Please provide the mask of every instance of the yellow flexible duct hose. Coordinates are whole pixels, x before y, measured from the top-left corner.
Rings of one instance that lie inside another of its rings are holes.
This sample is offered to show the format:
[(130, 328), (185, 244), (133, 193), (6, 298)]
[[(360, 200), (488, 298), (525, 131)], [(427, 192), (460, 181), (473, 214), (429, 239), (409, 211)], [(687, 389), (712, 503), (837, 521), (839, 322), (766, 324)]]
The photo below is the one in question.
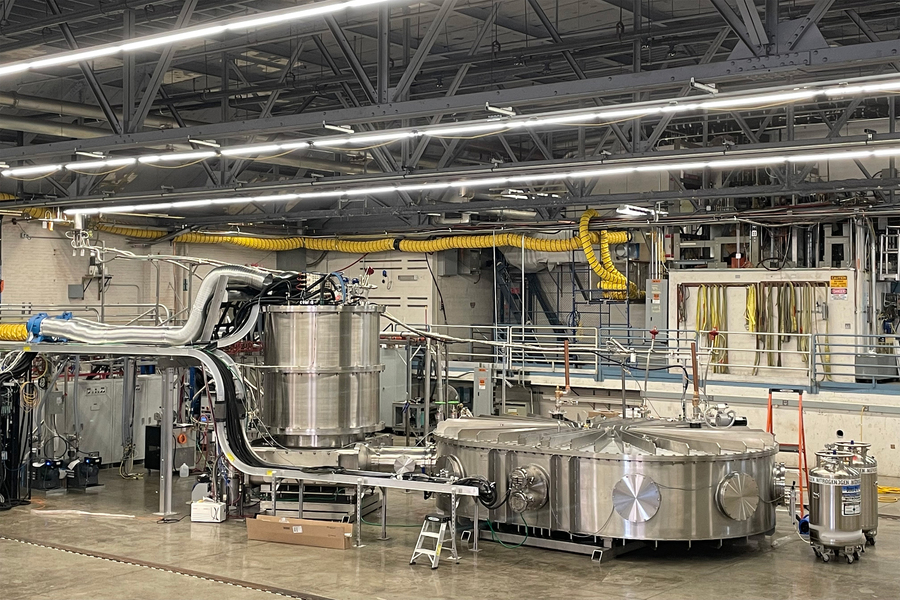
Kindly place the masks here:
[(624, 300), (629, 298), (636, 299), (643, 297), (644, 292), (639, 291), (636, 285), (628, 283), (627, 279), (615, 266), (612, 259), (609, 245), (627, 243), (628, 239), (628, 232), (615, 232), (601, 231), (599, 240), (600, 252), (599, 261), (592, 247), (592, 238), (588, 229), (591, 218), (599, 217), (599, 213), (592, 209), (587, 209), (579, 221), (579, 239), (590, 268), (602, 279), (599, 287), (611, 289), (603, 294), (607, 299)]
[[(582, 215), (578, 235), (567, 239), (545, 239), (514, 233), (508, 233), (450, 236), (429, 240), (399, 240), (391, 238), (363, 241), (328, 238), (302, 237), (270, 238), (188, 232), (175, 236), (174, 241), (192, 244), (229, 244), (255, 250), (272, 252), (304, 248), (312, 250), (358, 254), (385, 252), (395, 250), (413, 253), (427, 253), (455, 249), (486, 249), (494, 247), (510, 247), (539, 252), (569, 252), (582, 249), (592, 270), (601, 278), (600, 287), (609, 290), (604, 293), (606, 298), (619, 300), (642, 298), (643, 294), (633, 283), (629, 284), (623, 274), (614, 266), (609, 245), (627, 243), (629, 235), (625, 232), (589, 232), (589, 220), (600, 215), (590, 208)], [(137, 239), (151, 240), (165, 236), (165, 231), (101, 223), (93, 225), (96, 230)], [(26, 207), (25, 214), (38, 219), (54, 215), (52, 210)], [(598, 243), (600, 247), (600, 258), (596, 256), (593, 247)]]
[(25, 324), (0, 324), (0, 340), (5, 341), (26, 341), (28, 336), (27, 329)]

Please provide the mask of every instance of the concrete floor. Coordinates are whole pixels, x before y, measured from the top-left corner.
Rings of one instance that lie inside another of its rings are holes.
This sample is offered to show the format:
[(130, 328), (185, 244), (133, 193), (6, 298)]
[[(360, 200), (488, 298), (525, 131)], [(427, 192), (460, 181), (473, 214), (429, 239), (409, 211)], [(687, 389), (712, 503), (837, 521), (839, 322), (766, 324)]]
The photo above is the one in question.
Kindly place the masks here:
[[(233, 520), (220, 525), (191, 523), (188, 518), (178, 523), (161, 525), (151, 513), (158, 507), (157, 480), (124, 481), (113, 471), (102, 472), (105, 488), (98, 494), (52, 497), (0, 514), (0, 536), (73, 548), (289, 590), (305, 597), (316, 596), (337, 600), (364, 599), (490, 598), (497, 599), (547, 598), (674, 599), (764, 598), (769, 599), (896, 598), (900, 582), (900, 520), (881, 519), (878, 544), (853, 565), (815, 561), (811, 549), (793, 533), (785, 512), (780, 512), (777, 535), (759, 542), (729, 544), (720, 550), (680, 544), (634, 552), (604, 564), (592, 563), (588, 557), (528, 548), (508, 549), (486, 541), (477, 555), (462, 549), (460, 564), (444, 561), (436, 572), (424, 565), (407, 565), (422, 516), (434, 508), (417, 494), (389, 493), (389, 523), (415, 525), (409, 528), (392, 527), (390, 541), (377, 542), (378, 527), (365, 526), (363, 548), (343, 551), (248, 541), (243, 521)], [(161, 570), (0, 539), (0, 597), (4, 600), (61, 598), (220, 599), (252, 600), (274, 597), (271, 593)], [(135, 515), (131, 518), (50, 515), (45, 511), (63, 509)], [(176, 480), (176, 505), (183, 515), (192, 480)], [(882, 514), (900, 515), (900, 504), (881, 504)]]

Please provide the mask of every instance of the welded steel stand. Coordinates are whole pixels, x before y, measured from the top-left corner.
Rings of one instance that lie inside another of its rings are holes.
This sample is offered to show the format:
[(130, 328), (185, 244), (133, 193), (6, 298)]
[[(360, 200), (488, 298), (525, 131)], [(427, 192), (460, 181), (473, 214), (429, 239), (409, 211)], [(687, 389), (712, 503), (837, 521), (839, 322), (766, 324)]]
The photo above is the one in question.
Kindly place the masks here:
[(304, 501), (305, 484), (302, 480), (298, 480), (298, 518), (303, 519)]
[(380, 535), (379, 540), (385, 541), (390, 539), (387, 534), (387, 526), (386, 522), (387, 518), (387, 488), (380, 488), (382, 498), (381, 513), (381, 531)]
[(476, 496), (473, 503), (473, 537), (472, 535), (473, 543), (472, 548), (469, 550), (472, 552), (479, 552), (478, 544), (479, 534), (479, 500)]
[(362, 534), (362, 509), (363, 489), (362, 482), (358, 481), (356, 488), (356, 543), (356, 547), (359, 548), (363, 547), (361, 538)]
[(160, 425), (160, 477), (159, 500), (159, 512), (155, 514), (165, 517), (175, 514), (172, 509), (173, 465), (174, 459), (173, 430), (175, 386), (175, 369), (169, 366), (164, 372), (162, 391), (162, 417)]

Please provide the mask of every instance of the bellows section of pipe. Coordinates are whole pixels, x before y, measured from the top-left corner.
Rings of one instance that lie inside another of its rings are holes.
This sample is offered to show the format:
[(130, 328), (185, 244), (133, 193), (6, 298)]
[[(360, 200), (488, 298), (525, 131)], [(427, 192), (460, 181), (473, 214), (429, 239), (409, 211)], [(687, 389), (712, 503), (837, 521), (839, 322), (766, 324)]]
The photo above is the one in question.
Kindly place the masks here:
[(94, 322), (85, 319), (75, 318), (69, 320), (45, 319), (40, 323), (40, 335), (45, 337), (60, 338), (73, 342), (80, 342), (90, 344), (127, 344), (169, 346), (183, 346), (199, 340), (208, 311), (218, 308), (208, 305), (221, 281), (225, 281), (227, 287), (247, 287), (262, 290), (272, 282), (272, 275), (262, 270), (238, 266), (225, 266), (213, 269), (204, 279), (200, 286), (186, 322), (181, 327), (155, 326), (120, 326)]

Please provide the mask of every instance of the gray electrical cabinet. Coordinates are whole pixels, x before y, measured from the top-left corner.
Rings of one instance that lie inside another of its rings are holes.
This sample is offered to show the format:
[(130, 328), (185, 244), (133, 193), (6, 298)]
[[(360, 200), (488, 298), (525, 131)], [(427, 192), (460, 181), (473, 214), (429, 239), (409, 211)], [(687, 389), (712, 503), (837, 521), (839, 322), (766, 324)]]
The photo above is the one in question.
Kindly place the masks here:
[(646, 285), (645, 329), (650, 330), (654, 328), (662, 331), (668, 328), (668, 280), (664, 279), (648, 279)]
[(380, 362), (384, 365), (384, 369), (380, 375), (380, 390), (379, 407), (380, 419), (387, 427), (391, 427), (394, 423), (393, 407), (395, 403), (405, 404), (408, 399), (407, 385), (408, 381), (408, 371), (406, 363), (407, 346), (401, 345), (388, 344), (381, 347), (381, 352)]
[(492, 369), (490, 364), (480, 363), (473, 371), (474, 382), (473, 395), (473, 408), (472, 412), (476, 417), (493, 414), (494, 394), (494, 387)]

